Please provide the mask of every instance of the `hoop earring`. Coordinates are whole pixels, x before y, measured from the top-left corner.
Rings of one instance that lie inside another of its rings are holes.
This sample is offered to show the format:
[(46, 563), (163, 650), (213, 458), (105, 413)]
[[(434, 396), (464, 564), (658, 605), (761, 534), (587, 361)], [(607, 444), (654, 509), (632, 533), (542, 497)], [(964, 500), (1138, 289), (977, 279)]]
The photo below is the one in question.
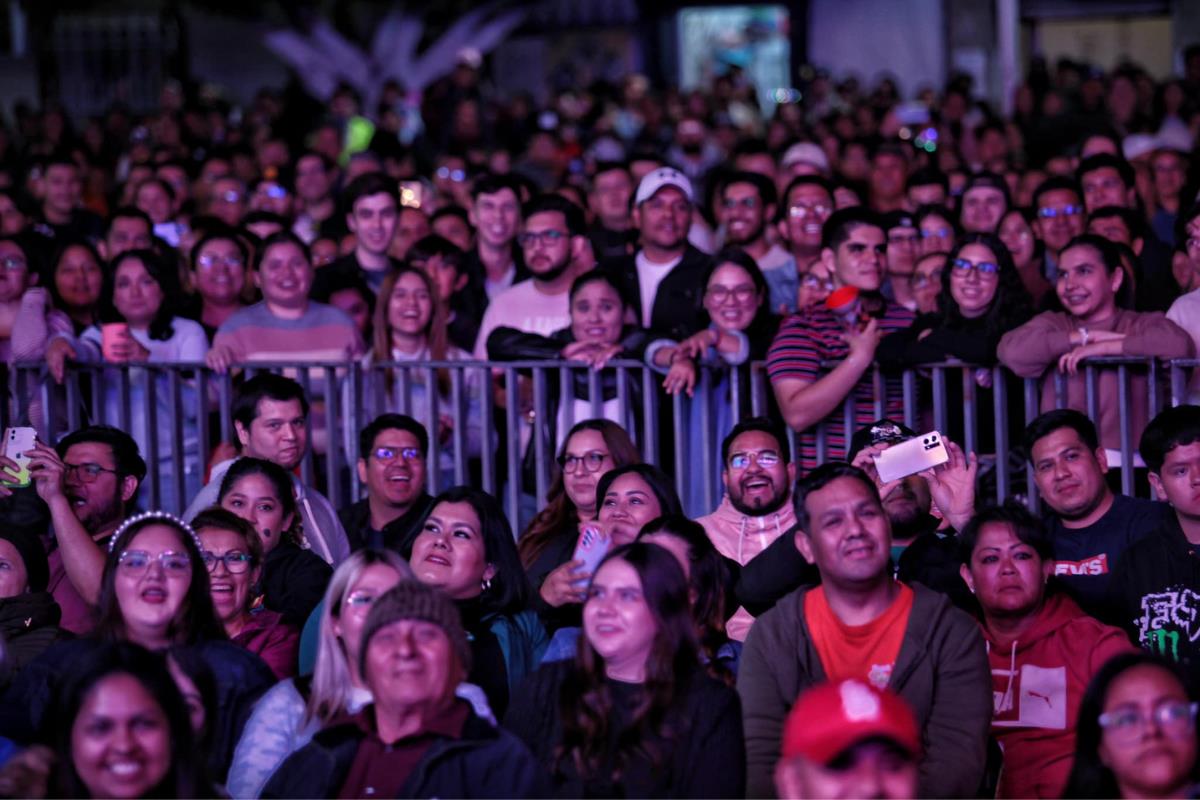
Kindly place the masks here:
[(482, 592), (486, 593), (490, 590), (492, 586), (492, 582), (490, 578), (486, 578), (481, 581), (481, 586)]

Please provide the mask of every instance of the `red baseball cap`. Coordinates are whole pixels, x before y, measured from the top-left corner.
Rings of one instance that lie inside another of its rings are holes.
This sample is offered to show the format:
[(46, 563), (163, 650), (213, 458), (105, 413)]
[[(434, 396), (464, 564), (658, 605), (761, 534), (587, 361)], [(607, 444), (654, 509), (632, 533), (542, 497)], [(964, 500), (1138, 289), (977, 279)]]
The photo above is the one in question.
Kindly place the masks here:
[(905, 702), (894, 693), (880, 689), (860, 680), (849, 679), (839, 682), (829, 682), (810, 688), (801, 694), (785, 721), (782, 749), (783, 758), (801, 756), (824, 766), (853, 746), (866, 740), (880, 738), (889, 740), (916, 757), (920, 752), (920, 734), (914, 716)]

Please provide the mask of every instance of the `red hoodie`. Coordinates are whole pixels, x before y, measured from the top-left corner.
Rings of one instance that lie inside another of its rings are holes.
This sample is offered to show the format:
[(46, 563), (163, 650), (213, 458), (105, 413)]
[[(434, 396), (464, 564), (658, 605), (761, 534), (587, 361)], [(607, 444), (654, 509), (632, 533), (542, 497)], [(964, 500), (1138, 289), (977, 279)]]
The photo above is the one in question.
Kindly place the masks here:
[(1071, 767), (1075, 744), (1075, 723), (1082, 696), (1091, 677), (1111, 656), (1135, 650), (1123, 631), (1088, 616), (1064, 593), (1050, 593), (1031, 628), (1017, 640), (998, 639), (983, 625), (992, 675), (994, 711), (991, 730), (1005, 754), (997, 798), (1060, 798)]

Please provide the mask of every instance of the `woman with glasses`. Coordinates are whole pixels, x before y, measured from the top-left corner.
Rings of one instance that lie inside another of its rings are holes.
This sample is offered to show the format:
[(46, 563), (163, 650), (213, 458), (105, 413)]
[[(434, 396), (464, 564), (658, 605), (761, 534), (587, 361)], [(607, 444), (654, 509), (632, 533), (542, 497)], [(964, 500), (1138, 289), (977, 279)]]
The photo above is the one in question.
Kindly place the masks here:
[[(38, 278), (37, 265), (32, 259), (32, 248), (28, 247), (24, 237), (7, 235), (0, 237), (0, 359), (6, 362), (38, 357), (36, 353), (21, 352), (18, 356), (13, 349), (14, 334), (24, 306), (27, 289), (36, 285)], [(35, 292), (29, 299), (34, 308), (44, 308), (45, 297), (44, 292)]]
[[(898, 370), (955, 359), (976, 368), (971, 377), (979, 388), (976, 398), (978, 436), (975, 449), (980, 452), (992, 452), (995, 446), (991, 396), (992, 368), (997, 362), (996, 347), (1004, 334), (1029, 319), (1032, 313), (1028, 296), (1020, 282), (1006, 247), (993, 234), (967, 233), (947, 256), (937, 313), (922, 315), (907, 329), (885, 337), (876, 351), (876, 359), (883, 367)], [(946, 407), (949, 412), (949, 429), (943, 432), (955, 441), (965, 442), (962, 383), (958, 369), (946, 373)], [(1022, 426), (1020, 420), (1010, 419), (1010, 429), (1018, 432)], [(1010, 415), (1023, 406), (1018, 402), (1009, 406)]]
[(260, 536), (250, 522), (222, 508), (214, 507), (201, 512), (191, 521), (203, 547), (203, 559), (210, 576), (210, 591), (215, 611), (231, 641), (260, 657), (280, 680), (295, 676), (300, 638), (299, 630), (284, 621), (282, 615), (261, 605), (256, 607), (256, 588), (262, 572), (263, 552)]
[(934, 205), (923, 205), (914, 213), (914, 220), (920, 234), (919, 255), (923, 257), (936, 253), (948, 253), (954, 248), (958, 234), (958, 226), (952, 214), (942, 206)]
[(583, 526), (594, 519), (597, 511), (597, 484), (607, 471), (641, 461), (640, 454), (623, 428), (608, 420), (591, 419), (576, 423), (567, 434), (557, 458), (558, 470), (546, 496), (546, 504), (518, 540), (518, 551), (531, 586), (538, 594), (535, 605), (546, 628), (551, 633), (563, 626), (579, 626), (579, 611), (590, 574), (573, 556)]
[(1123, 632), (1086, 615), (1071, 598), (1049, 583), (1055, 564), (1051, 539), (1044, 526), (1020, 503), (1012, 502), (980, 512), (964, 528), (960, 537), (961, 575), (979, 604), (981, 630), (987, 643), (992, 672), (994, 707), (992, 733), (1005, 753), (998, 798), (1059, 798), (1068, 777), (1076, 741), (1075, 721), (1087, 684), (1109, 658), (1135, 650)]
[(272, 462), (255, 458), (243, 457), (234, 462), (222, 479), (218, 499), (220, 507), (251, 523), (260, 537), (262, 560), (261, 576), (258, 580), (265, 607), (281, 614), (285, 622), (301, 628), (319, 602), (332, 573), (329, 565), (305, 545), (302, 517), (298, 512), (291, 478), (285, 470)]
[(206, 233), (191, 250), (190, 263), (191, 296), (187, 316), (201, 324), (210, 344), (218, 328), (236, 312), (252, 301), (254, 292), (248, 277), (249, 250), (245, 242), (234, 230), (218, 230)]
[(1159, 658), (1143, 653), (1135, 653), (1114, 657), (1097, 672), (1088, 687), (1079, 710), (1074, 761), (1063, 798), (1179, 798), (1196, 796), (1198, 772), (1196, 719), (1198, 707), (1175, 668)]
[(165, 512), (147, 512), (129, 519), (114, 533), (109, 545), (97, 606), (97, 626), (93, 636), (54, 646), (25, 668), (0, 705), (0, 731), (21, 744), (36, 740), (39, 731), (58, 722), (46, 718), (52, 696), (65, 669), (96, 648), (99, 642), (127, 641), (158, 652), (180, 647), (189, 649), (207, 664), (216, 680), (216, 707), (212, 710), (210, 763), (217, 765), (220, 773), (211, 777), (222, 783), (241, 729), (256, 698), (274, 682), (274, 676), (261, 659), (229, 641), (212, 605), (208, 572), (199, 538), (190, 526)]

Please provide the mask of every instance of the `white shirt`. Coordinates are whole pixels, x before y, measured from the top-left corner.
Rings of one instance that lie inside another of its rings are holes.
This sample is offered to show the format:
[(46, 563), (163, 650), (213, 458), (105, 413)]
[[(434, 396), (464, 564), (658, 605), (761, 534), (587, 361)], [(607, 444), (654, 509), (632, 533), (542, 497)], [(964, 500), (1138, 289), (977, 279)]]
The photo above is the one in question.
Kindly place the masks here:
[(484, 284), (485, 292), (490, 302), (494, 300), (498, 295), (513, 285), (516, 273), (515, 265), (510, 263), (504, 275), (498, 280), (494, 281), (485, 277)]
[(507, 327), (530, 333), (547, 336), (570, 325), (569, 302), (569, 291), (564, 291), (559, 294), (549, 295), (538, 289), (533, 279), (527, 279), (515, 284), (491, 299), (482, 319), (479, 333), (476, 342), (474, 356), (480, 360), (487, 360), (487, 338), (497, 327)]
[[(1166, 314), (1167, 318), (1185, 330), (1192, 338), (1199, 354), (1200, 352), (1200, 288), (1179, 297), (1172, 304)], [(1195, 403), (1200, 402), (1200, 369), (1195, 369), (1188, 386), (1187, 403)]]
[(665, 263), (653, 263), (648, 260), (643, 251), (639, 250), (635, 257), (635, 261), (638, 277), (641, 300), (642, 326), (649, 329), (653, 306), (658, 288), (661, 283), (669, 273), (673, 269), (682, 261), (682, 254), (677, 258)]

